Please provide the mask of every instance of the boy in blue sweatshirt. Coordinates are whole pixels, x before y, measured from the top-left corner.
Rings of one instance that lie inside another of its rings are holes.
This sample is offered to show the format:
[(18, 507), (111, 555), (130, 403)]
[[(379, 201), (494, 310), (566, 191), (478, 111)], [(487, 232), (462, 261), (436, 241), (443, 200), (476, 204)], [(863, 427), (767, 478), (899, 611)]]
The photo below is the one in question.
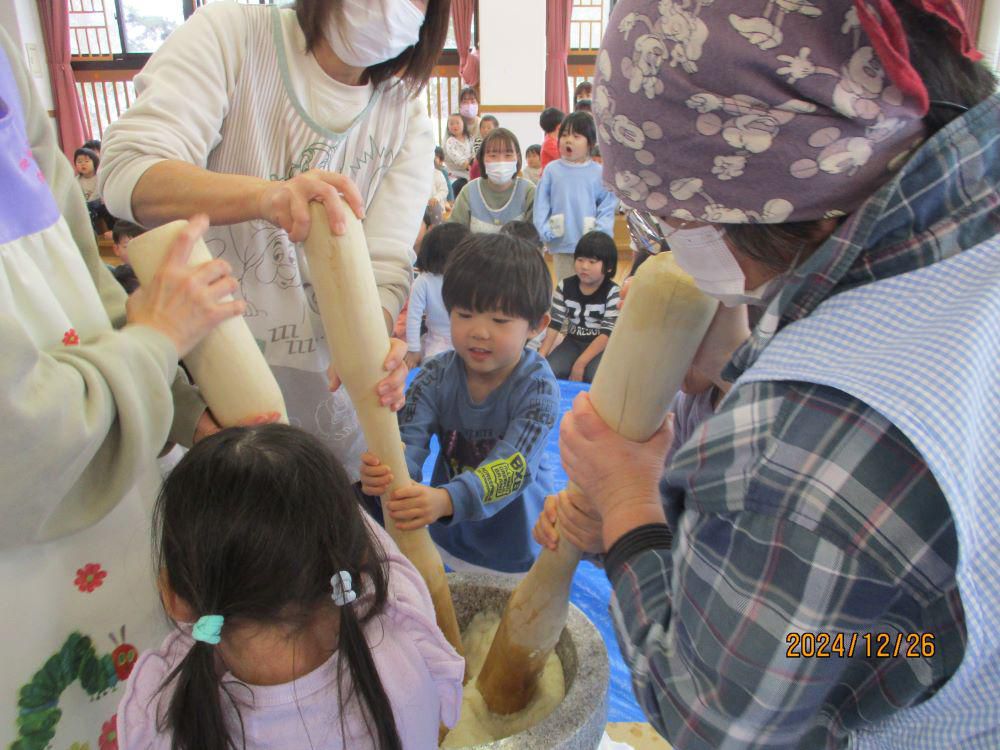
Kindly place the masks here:
[(560, 158), (546, 165), (536, 190), (533, 215), (535, 225), (553, 259), (557, 279), (563, 279), (574, 274), (574, 252), (579, 239), (589, 231), (598, 230), (613, 237), (617, 200), (613, 194), (604, 188), (602, 181), (602, 167), (590, 158), (596, 142), (596, 128), (594, 119), (589, 113), (580, 111), (567, 116), (560, 126), (558, 139)]
[[(539, 549), (530, 532), (547, 496), (555, 491), (553, 474), (544, 457), (545, 444), (559, 414), (559, 386), (546, 360), (524, 345), (548, 326), (552, 286), (542, 255), (525, 241), (507, 234), (472, 234), (454, 249), (444, 274), (442, 296), (450, 317), (454, 350), (426, 360), (407, 392), (406, 404), (398, 416), (412, 485), (395, 491), (383, 506), (400, 529), (410, 530), (428, 526), (448, 565), (461, 569), (463, 563), (504, 572), (528, 571)], [(382, 496), (392, 480), (389, 468), (368, 452), (361, 457), (362, 491), (367, 495)], [(438, 437), (440, 450), (429, 485), (420, 484), (432, 434)]]

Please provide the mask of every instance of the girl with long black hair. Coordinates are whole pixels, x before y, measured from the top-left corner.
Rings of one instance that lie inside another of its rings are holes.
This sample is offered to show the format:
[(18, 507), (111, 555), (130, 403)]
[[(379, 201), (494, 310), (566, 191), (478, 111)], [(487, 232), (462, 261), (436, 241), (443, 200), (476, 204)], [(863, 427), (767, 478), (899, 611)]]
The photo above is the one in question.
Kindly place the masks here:
[(186, 455), (165, 481), (154, 513), (161, 593), (166, 611), (179, 625), (159, 649), (140, 656), (118, 711), (119, 746), (124, 749), (226, 750), (230, 748), (373, 748), (395, 750), (436, 746), (440, 722), (451, 726), (458, 718), (464, 664), (437, 628), (430, 596), (420, 577), (384, 531), (365, 519), (344, 471), (321, 442), (303, 431), (282, 425), (229, 429), (206, 439)]

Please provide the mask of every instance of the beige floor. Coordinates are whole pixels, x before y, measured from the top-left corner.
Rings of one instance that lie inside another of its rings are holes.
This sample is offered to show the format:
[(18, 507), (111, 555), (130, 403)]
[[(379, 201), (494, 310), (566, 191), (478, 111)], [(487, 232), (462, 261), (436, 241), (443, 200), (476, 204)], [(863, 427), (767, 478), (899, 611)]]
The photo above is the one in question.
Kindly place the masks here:
[(629, 722), (617, 722), (607, 724), (606, 730), (611, 739), (629, 744), (636, 750), (671, 750), (670, 744), (657, 734), (651, 725), (647, 723)]

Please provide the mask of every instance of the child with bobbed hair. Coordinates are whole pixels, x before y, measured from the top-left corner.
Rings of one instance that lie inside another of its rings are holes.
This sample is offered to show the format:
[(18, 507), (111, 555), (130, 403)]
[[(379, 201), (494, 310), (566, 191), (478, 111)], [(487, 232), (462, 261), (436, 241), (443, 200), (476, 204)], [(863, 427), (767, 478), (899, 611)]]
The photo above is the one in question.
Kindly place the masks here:
[(358, 504), (346, 473), (323, 443), (308, 433), (284, 424), (226, 429), (196, 444), (166, 478), (153, 513), (161, 595), (167, 613), (179, 626), (157, 650), (143, 653), (135, 664), (117, 713), (118, 746), (124, 750), (220, 750), (273, 747), (326, 749), (369, 747), (387, 750), (436, 748), (439, 724), (454, 725), (459, 713), (464, 662), (439, 632), (426, 584), (384, 531), (368, 519)]
[(547, 251), (552, 255), (557, 279), (563, 279), (575, 272), (573, 253), (583, 234), (597, 229), (612, 237), (617, 199), (603, 184), (602, 167), (591, 159), (591, 153), (597, 141), (596, 124), (592, 116), (585, 112), (574, 112), (565, 118), (559, 128), (559, 160), (548, 165), (544, 171), (536, 195), (536, 205), (533, 218), (535, 225), (546, 244)]
[(559, 281), (553, 300), (550, 325), (539, 353), (547, 357), (556, 377), (579, 382), (592, 382), (618, 317), (620, 288), (613, 280), (617, 270), (617, 248), (612, 238), (601, 231), (591, 231), (584, 235), (577, 244), (574, 254), (575, 274)]
[[(424, 235), (417, 258), (417, 267), (421, 272), (413, 282), (408, 304), (406, 335), (408, 350), (404, 360), (409, 368), (417, 367), (423, 360), (451, 350), (452, 346), (449, 314), (445, 307), (442, 296), (443, 273), (451, 252), (470, 232), (463, 224), (448, 222), (433, 227)], [(426, 320), (427, 333), (421, 336), (421, 322)]]
[(513, 220), (531, 220), (536, 189), (534, 183), (518, 176), (522, 162), (519, 143), (515, 134), (504, 128), (498, 128), (487, 134), (476, 160), (484, 176), (470, 181), (455, 202), (449, 220), (466, 225), (474, 232), (497, 233), (504, 224)]

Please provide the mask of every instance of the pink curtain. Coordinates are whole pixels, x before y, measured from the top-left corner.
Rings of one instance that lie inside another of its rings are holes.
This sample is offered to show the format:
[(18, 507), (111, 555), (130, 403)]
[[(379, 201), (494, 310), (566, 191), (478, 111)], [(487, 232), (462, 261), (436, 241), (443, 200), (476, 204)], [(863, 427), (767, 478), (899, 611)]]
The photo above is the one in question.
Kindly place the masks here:
[[(452, 0), (451, 9), (454, 31), (459, 58), (459, 68), (460, 74), (464, 74), (464, 72), (472, 43), (472, 27), (476, 0)], [(477, 83), (478, 81), (478, 69), (477, 71)]]
[(460, 74), (465, 84), (475, 87), (478, 86), (480, 77), (480, 55), (477, 47), (468, 54), (466, 62), (460, 69)]
[(981, 18), (983, 5), (983, 0), (958, 0), (958, 4), (962, 9), (964, 13), (967, 27), (969, 30), (972, 41), (975, 45), (978, 39)]
[(545, 102), (547, 107), (555, 107), (565, 112), (569, 112), (568, 85), (568, 57), (572, 0), (547, 0), (546, 40), (547, 52), (547, 59), (545, 79)]
[(74, 152), (84, 142), (84, 125), (75, 86), (75, 80), (71, 65), (68, 7), (69, 3), (64, 1), (38, 0), (37, 4), (42, 27), (56, 112), (60, 142), (64, 153), (71, 159)]

